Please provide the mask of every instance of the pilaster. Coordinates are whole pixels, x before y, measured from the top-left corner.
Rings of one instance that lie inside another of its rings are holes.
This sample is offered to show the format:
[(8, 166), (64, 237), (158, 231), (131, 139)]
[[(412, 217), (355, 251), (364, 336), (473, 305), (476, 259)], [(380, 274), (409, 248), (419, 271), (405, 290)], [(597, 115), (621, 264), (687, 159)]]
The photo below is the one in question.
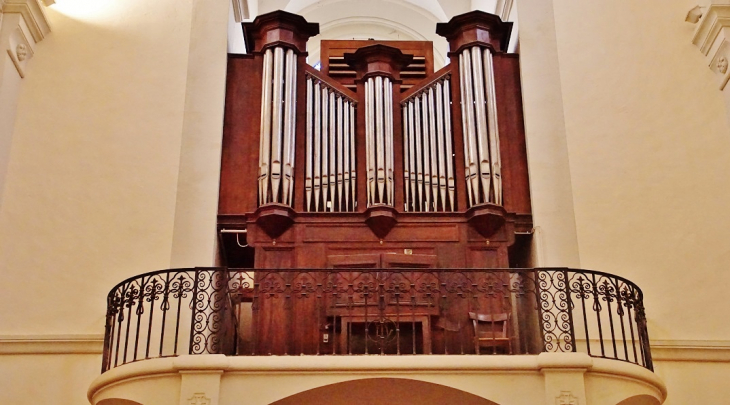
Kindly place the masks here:
[(10, 152), (18, 97), (22, 79), (26, 77), (28, 64), (33, 57), (38, 43), (51, 31), (42, 5), (39, 0), (0, 0), (0, 204), (2, 204), (2, 196)]

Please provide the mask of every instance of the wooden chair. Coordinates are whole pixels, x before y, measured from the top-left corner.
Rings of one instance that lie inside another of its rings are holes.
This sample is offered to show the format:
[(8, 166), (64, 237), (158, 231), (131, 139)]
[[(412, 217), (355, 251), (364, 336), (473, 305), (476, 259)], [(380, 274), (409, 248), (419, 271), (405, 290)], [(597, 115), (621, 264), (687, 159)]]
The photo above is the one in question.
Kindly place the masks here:
[(511, 338), (508, 331), (511, 317), (509, 313), (491, 314), (480, 314), (473, 312), (469, 312), (470, 319), (472, 319), (474, 328), (474, 341), (476, 354), (480, 354), (480, 349), (483, 347), (492, 348), (495, 352), (498, 347), (506, 349), (508, 354), (512, 354)]

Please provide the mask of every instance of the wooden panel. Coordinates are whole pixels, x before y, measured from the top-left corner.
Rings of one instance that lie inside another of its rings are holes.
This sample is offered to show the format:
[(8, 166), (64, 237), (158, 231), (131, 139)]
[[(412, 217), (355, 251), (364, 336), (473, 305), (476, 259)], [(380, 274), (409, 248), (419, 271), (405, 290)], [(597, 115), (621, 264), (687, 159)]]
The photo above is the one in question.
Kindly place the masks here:
[(229, 55), (226, 87), (226, 100), (224, 120), (219, 199), (219, 214), (238, 214), (255, 211), (257, 205), (258, 151), (261, 102), (261, 74), (263, 61), (261, 56), (241, 55)]
[(381, 266), (381, 255), (376, 253), (377, 254), (362, 254), (340, 255), (331, 255), (327, 257), (327, 268), (377, 268)]
[(435, 268), (437, 264), (437, 256), (433, 255), (423, 255), (411, 254), (411, 255), (392, 253), (386, 253), (381, 255), (382, 261), (382, 268)]
[(480, 247), (467, 247), (467, 268), (492, 268), (507, 267), (500, 265), (500, 256), (498, 248)]
[(388, 240), (420, 241), (447, 242), (455, 242), (459, 241), (459, 230), (457, 225), (430, 225), (414, 226), (410, 226), (396, 227), (391, 231), (387, 237)]
[(400, 91), (406, 91), (415, 84), (433, 73), (433, 43), (429, 41), (386, 41), (364, 40), (322, 40), (320, 49), (321, 61), (321, 71), (330, 76), (352, 91), (356, 91), (355, 76), (355, 71), (345, 63), (343, 56), (346, 53), (354, 53), (358, 48), (378, 44), (382, 44), (400, 49), (405, 54), (414, 55), (414, 60), (400, 73), (403, 81)]
[(498, 104), (498, 119), (501, 147), (502, 175), (504, 190), (504, 207), (508, 212), (525, 213), (531, 213), (531, 207), (524, 127), (522, 99), (518, 56), (513, 54), (496, 54), (494, 58), (495, 72), (495, 86)]
[(303, 232), (304, 235), (303, 242), (377, 242), (378, 238), (369, 230), (366, 225), (351, 225), (346, 227), (341, 224), (331, 225), (310, 225), (306, 226)]

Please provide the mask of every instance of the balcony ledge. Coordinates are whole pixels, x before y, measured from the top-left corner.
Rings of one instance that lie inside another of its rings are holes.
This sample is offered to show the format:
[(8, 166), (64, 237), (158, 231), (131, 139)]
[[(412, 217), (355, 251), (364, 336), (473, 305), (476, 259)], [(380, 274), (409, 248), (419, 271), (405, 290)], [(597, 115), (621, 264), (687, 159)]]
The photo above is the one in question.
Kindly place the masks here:
[[(143, 404), (162, 404), (159, 382), (145, 385), (144, 380), (165, 378), (180, 386), (180, 392), (169, 392), (172, 403), (178, 403), (172, 398), (183, 398), (204, 391), (208, 397), (214, 397), (210, 405), (229, 395), (246, 395), (251, 404), (267, 404), (307, 390), (331, 384), (365, 378), (404, 378), (436, 383), (471, 393), (499, 403), (533, 403), (538, 398), (557, 398), (568, 391), (583, 403), (600, 404), (615, 404), (627, 398), (651, 396), (656, 399), (657, 404), (662, 403), (667, 396), (666, 385), (654, 373), (637, 365), (621, 361), (590, 357), (582, 353), (544, 353), (537, 355), (487, 355), (343, 356), (251, 356), (229, 357), (221, 355), (193, 355), (145, 360), (123, 365), (103, 373), (91, 384), (87, 396), (93, 405), (107, 398), (122, 398), (137, 401)], [(195, 375), (206, 376), (207, 391), (196, 385)], [(220, 374), (214, 387), (210, 388), (210, 376)], [(598, 392), (609, 392), (611, 397), (594, 398)], [(277, 389), (266, 389), (260, 386), (264, 381)], [(516, 397), (525, 397), (515, 402)], [(593, 392), (587, 392), (589, 386)]]

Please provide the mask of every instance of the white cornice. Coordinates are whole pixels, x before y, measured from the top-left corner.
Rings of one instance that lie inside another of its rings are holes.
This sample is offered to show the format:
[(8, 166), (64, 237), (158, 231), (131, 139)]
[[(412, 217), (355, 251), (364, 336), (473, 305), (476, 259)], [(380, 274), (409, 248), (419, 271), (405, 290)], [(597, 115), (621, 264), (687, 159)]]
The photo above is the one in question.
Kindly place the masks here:
[(42, 41), (45, 36), (50, 32), (50, 27), (44, 10), (44, 6), (37, 0), (4, 0), (2, 3), (2, 13), (17, 13), (21, 15), (27, 26), (33, 38), (36, 43)]
[(101, 354), (103, 350), (103, 335), (13, 335), (11, 336), (0, 336), (0, 355), (17, 354)]
[(713, 0), (704, 12), (702, 17), (698, 24), (694, 34), (692, 42), (697, 46), (705, 57), (710, 69), (717, 75), (720, 89), (723, 91), (730, 79), (730, 69), (727, 67), (730, 60), (730, 0)]
[[(14, 335), (0, 336), (0, 355), (7, 354), (101, 354), (103, 349), (103, 335), (91, 335), (75, 334), (73, 335)], [(730, 341), (694, 340), (657, 340), (651, 342), (651, 351), (654, 361), (684, 361), (707, 362), (730, 362)]]
[(685, 361), (708, 362), (730, 362), (730, 341), (691, 340), (687, 341), (679, 340), (651, 341), (651, 350), (653, 361)]

